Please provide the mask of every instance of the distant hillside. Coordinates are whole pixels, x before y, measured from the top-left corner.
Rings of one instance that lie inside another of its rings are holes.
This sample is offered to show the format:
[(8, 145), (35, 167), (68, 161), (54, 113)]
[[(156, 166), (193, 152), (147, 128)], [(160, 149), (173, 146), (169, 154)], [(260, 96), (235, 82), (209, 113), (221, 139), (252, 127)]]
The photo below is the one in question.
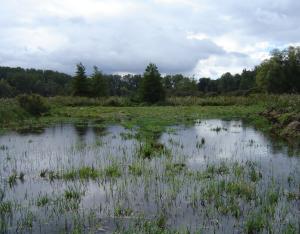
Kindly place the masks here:
[(62, 73), (56, 71), (48, 70), (24, 69), (19, 67), (15, 68), (5, 67), (0, 67), (0, 97), (12, 97), (21, 93), (37, 93), (41, 95), (45, 96), (66, 95), (71, 93), (71, 80), (72, 76)]

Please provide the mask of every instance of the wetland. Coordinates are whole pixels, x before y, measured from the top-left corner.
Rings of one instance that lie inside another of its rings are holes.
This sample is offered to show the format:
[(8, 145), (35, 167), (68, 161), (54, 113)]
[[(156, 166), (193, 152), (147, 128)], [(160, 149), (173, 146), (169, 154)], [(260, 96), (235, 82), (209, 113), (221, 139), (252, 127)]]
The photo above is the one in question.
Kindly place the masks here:
[(299, 233), (299, 219), (300, 165), (299, 150), (262, 132), (240, 119), (204, 118), (192, 120), (187, 124), (170, 125), (147, 121), (148, 125), (142, 125), (141, 120), (128, 124), (104, 124), (100, 121), (80, 121), (56, 123), (40, 128), (36, 131), (6, 131), (0, 137), (0, 214), (1, 218), (0, 231), (5, 233), (131, 233)]

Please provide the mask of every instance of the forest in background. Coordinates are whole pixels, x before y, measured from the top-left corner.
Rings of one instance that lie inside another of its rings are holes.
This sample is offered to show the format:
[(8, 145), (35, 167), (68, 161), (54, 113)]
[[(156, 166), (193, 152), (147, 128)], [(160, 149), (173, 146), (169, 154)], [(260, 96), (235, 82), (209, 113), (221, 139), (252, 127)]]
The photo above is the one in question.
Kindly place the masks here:
[(162, 77), (156, 65), (150, 64), (146, 69), (143, 75), (134, 75), (130, 74), (122, 76), (115, 74), (104, 74), (96, 66), (92, 75), (87, 75), (83, 64), (79, 63), (74, 76), (54, 71), (48, 70), (25, 69), (21, 68), (0, 67), (0, 98), (7, 98), (13, 97), (23, 94), (37, 94), (48, 97), (55, 96), (81, 96), (88, 97), (123, 96), (128, 97), (134, 101), (141, 101), (152, 103), (164, 100), (165, 97), (180, 96), (201, 96), (230, 95), (235, 96), (246, 95), (252, 93), (271, 93), (275, 94), (290, 93), (300, 93), (300, 47), (290, 47), (282, 50), (273, 50), (269, 58), (251, 70), (244, 69), (241, 74), (232, 74), (228, 72), (224, 74), (219, 78), (214, 80), (213, 79), (204, 77), (197, 80), (185, 76), (181, 74), (169, 75)]

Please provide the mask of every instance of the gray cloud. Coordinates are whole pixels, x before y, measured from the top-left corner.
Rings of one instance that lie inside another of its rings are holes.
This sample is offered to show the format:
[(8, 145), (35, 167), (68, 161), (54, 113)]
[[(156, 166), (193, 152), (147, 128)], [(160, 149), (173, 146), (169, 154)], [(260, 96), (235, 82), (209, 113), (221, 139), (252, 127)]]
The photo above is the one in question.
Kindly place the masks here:
[(141, 73), (149, 62), (155, 62), (163, 73), (176, 73), (181, 72), (195, 76), (209, 75), (215, 77), (219, 76), (226, 68), (230, 71), (235, 72), (241, 71), (243, 67), (252, 67), (263, 59), (274, 46), (282, 47), (292, 43), (299, 43), (300, 33), (299, 27), (300, 17), (300, 3), (295, 0), (271, 0), (262, 1), (254, 0), (250, 2), (227, 0), (222, 1), (210, 0), (149, 0), (145, 1), (131, 0), (88, 0), (84, 1), (58, 0), (47, 0), (43, 1), (31, 0), (13, 0), (1, 2), (0, 17), (0, 65), (48, 68), (66, 72), (73, 73), (75, 64), (81, 60), (89, 68), (96, 65), (106, 72), (126, 72)]

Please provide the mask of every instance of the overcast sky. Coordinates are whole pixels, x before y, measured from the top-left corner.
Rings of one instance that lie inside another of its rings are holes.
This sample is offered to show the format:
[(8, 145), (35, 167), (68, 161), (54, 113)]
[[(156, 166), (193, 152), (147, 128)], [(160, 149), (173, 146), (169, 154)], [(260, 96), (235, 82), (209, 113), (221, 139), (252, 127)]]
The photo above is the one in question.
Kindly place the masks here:
[(84, 63), (89, 70), (96, 64), (105, 73), (116, 73), (120, 72), (141, 73), (149, 62), (156, 63), (162, 73), (182, 73), (197, 77), (210, 77), (215, 78), (228, 71), (233, 73), (241, 72), (243, 68), (252, 68), (266, 58), (273, 48), (283, 48), (289, 45), (299, 45), (300, 39), (300, 0), (253, 0), (249, 1), (231, 0), (59, 0), (0, 0), (0, 66), (17, 66), (56, 70), (73, 74), (75, 69), (75, 64), (80, 61)]

